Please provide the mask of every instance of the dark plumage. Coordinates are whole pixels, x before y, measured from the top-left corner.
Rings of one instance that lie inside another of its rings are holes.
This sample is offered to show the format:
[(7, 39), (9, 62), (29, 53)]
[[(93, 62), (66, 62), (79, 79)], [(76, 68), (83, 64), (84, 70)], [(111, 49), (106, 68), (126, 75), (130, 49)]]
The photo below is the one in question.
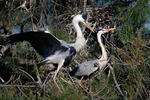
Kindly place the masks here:
[(45, 58), (51, 55), (52, 55), (58, 50), (63, 52), (68, 50), (68, 47), (65, 46), (61, 44), (61, 41), (60, 41), (53, 35), (49, 33), (43, 32), (45, 31), (41, 31), (33, 32), (35, 31), (31, 31), (29, 32), (25, 32), (17, 34), (12, 35), (8, 37), (7, 37), (6, 41), (8, 45), (8, 43), (12, 44), (23, 41), (27, 41), (31, 43), (31, 44), (34, 48), (41, 56)]

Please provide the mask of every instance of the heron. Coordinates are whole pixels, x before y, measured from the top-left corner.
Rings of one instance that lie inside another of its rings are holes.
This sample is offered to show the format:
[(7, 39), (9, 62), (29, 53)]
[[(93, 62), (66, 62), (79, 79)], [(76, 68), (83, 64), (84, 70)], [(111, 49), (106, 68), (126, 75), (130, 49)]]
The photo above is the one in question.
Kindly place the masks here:
[(10, 36), (8, 36), (6, 40), (7, 42), (7, 44), (12, 44), (23, 41), (27, 41), (30, 42), (33, 47), (36, 51), (38, 53), (44, 58), (41, 62), (40, 60), (40, 64), (47, 63), (56, 64), (58, 65), (56, 70), (54, 73), (54, 75), (53, 80), (58, 89), (60, 89), (56, 81), (56, 77), (59, 71), (62, 66), (66, 66), (69, 65), (69, 64), (76, 55), (76, 53), (80, 51), (86, 44), (86, 39), (85, 39), (83, 34), (79, 25), (79, 22), (83, 23), (83, 24), (93, 32), (94, 32), (90, 26), (89, 25), (87, 21), (87, 14), (79, 14), (73, 17), (72, 23), (74, 27), (77, 34), (75, 43), (68, 43), (64, 41), (59, 39), (50, 33), (51, 32), (45, 31), (35, 31), (23, 32), (19, 34), (14, 34)]
[(80, 83), (78, 83), (80, 87), (82, 87), (81, 82), (84, 77), (85, 76), (89, 76), (93, 73), (99, 69), (102, 70), (104, 69), (108, 62), (108, 58), (106, 50), (102, 42), (102, 40), (101, 36), (105, 33), (110, 32), (108, 31), (112, 31), (116, 28), (111, 28), (109, 29), (102, 29), (98, 31), (97, 36), (97, 37), (99, 44), (100, 47), (102, 52), (101, 58), (89, 61), (84, 62), (76, 66), (70, 73), (71, 76), (82, 77), (79, 82)]

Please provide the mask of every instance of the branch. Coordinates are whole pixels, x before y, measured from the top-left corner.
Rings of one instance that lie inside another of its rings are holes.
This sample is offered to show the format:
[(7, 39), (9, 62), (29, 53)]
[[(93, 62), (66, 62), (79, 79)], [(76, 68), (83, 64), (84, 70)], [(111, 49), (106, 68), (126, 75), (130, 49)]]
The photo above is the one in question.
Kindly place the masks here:
[(38, 82), (40, 86), (42, 86), (42, 82), (40, 76), (37, 66), (35, 66), (35, 69), (38, 81), (37, 84)]
[(45, 87), (47, 81), (48, 81), (51, 74), (51, 72), (48, 73), (48, 74), (41, 87)]
[(1, 76), (0, 75), (0, 79), (2, 82), (3, 84), (5, 82)]
[(0, 87), (18, 87), (27, 88), (31, 88), (40, 87), (37, 85), (1, 85), (0, 83)]
[(87, 0), (84, 0), (83, 12), (84, 13), (86, 13), (86, 10)]
[(14, 78), (14, 76), (12, 74), (10, 78), (5, 84), (5, 85), (9, 84)]
[(111, 65), (110, 64), (108, 65), (112, 72), (113, 78), (117, 88), (121, 95), (124, 96), (123, 93), (120, 88), (118, 83), (117, 82), (115, 74), (113, 69)]
[[(1, 59), (5, 52), (8, 50), (9, 46), (8, 45), (6, 46), (2, 46), (1, 50), (0, 51), (0, 59)], [(1, 45), (0, 44), (0, 46), (1, 46)]]
[(18, 87), (19, 91), (27, 98), (29, 99), (29, 97), (19, 88), (21, 87)]
[(28, 76), (35, 82), (34, 78), (28, 73), (25, 71), (21, 69), (19, 69), (20, 71), (24, 73)]
[(27, 4), (26, 0), (22, 3), (24, 4), (22, 4), (14, 10), (21, 8), (24, 8), (28, 13), (29, 11), (26, 7), (26, 2)]

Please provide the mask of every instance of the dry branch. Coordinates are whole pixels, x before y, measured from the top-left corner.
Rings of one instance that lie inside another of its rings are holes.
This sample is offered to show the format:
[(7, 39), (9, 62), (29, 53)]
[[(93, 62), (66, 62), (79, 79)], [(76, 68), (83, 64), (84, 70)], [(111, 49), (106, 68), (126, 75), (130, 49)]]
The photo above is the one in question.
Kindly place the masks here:
[(36, 88), (40, 86), (36, 85), (1, 85), (0, 83), (0, 87), (16, 87), (29, 88), (35, 88), (36, 86)]
[(2, 57), (8, 49), (9, 48), (8, 44), (7, 46), (2, 46), (1, 50), (0, 51), (0, 60)]
[(108, 65), (112, 72), (113, 78), (117, 88), (121, 95), (124, 96), (124, 95), (116, 79), (116, 77), (113, 69), (111, 65), (110, 64)]
[(21, 69), (19, 69), (20, 71), (24, 73), (28, 76), (35, 82), (34, 78), (28, 73), (25, 71)]
[(87, 0), (84, 0), (84, 2), (83, 13), (86, 13), (86, 10)]
[(0, 79), (2, 82), (3, 84), (5, 82), (1, 76)]

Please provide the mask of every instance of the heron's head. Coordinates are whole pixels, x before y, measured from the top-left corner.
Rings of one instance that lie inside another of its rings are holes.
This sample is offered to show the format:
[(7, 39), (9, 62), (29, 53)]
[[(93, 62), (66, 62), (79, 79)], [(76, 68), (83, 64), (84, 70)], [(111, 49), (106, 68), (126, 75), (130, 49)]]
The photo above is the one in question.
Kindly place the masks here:
[(115, 28), (112, 28), (108, 29), (101, 29), (99, 30), (97, 35), (101, 35), (108, 32), (115, 30)]
[(79, 24), (79, 22), (83, 23), (85, 26), (93, 32), (94, 32), (92, 28), (90, 26), (87, 21), (88, 17), (88, 16), (87, 12), (86, 14), (79, 14), (75, 16), (74, 17), (72, 23), (75, 24)]

